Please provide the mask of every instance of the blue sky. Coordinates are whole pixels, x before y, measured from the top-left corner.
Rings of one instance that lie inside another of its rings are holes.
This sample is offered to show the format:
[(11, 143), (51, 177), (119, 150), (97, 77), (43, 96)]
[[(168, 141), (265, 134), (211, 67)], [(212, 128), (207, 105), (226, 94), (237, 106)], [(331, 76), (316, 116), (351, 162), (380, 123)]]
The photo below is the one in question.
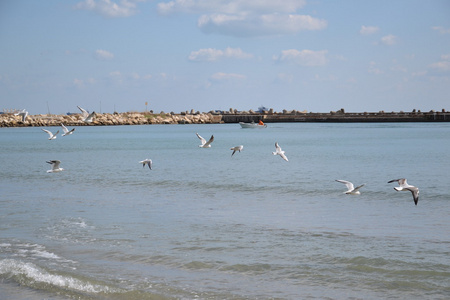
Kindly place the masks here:
[(370, 1), (276, 0), (175, 0), (171, 1), (153, 0), (8, 0), (0, 2), (0, 109), (27, 109), (31, 114), (54, 113), (78, 112), (77, 105), (91, 111), (108, 112), (145, 111), (147, 101), (149, 111), (179, 112), (193, 109), (201, 111), (237, 109), (242, 110), (256, 109), (262, 105), (280, 111), (284, 109), (319, 112), (327, 112), (340, 109), (356, 112), (373, 111), (450, 110), (450, 1), (384, 0)]

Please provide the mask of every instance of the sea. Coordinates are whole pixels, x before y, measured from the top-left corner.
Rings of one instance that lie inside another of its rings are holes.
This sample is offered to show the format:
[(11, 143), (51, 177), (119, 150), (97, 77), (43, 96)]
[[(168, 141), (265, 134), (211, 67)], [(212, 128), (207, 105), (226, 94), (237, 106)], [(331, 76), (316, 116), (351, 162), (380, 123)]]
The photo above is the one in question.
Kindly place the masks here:
[[(61, 136), (62, 128), (48, 127), (51, 132), (61, 131), (53, 141), (40, 127), (0, 128), (0, 299), (269, 299), (450, 299), (450, 123), (272, 123), (263, 129), (243, 129), (237, 124), (154, 125), (132, 126), (79, 126), (70, 136)], [(397, 183), (388, 181), (402, 178), (420, 189), (417, 207), (410, 192), (393, 190)], [(334, 180), (347, 180), (362, 186), (360, 195), (347, 195), (345, 185)], [(60, 160), (64, 172), (48, 173), (50, 160)], [(208, 140), (213, 135), (212, 148), (200, 148), (196, 132)], [(290, 161), (273, 154), (277, 141)], [(152, 170), (138, 162), (146, 158), (153, 159)], [(232, 155), (231, 147), (243, 145), (243, 150)]]

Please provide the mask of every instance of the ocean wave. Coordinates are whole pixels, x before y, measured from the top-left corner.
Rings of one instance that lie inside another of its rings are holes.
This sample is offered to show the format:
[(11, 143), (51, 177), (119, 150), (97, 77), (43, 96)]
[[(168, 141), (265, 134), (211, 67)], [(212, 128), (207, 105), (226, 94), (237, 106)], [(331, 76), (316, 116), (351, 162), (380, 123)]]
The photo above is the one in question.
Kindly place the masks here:
[(103, 293), (110, 293), (119, 292), (122, 290), (105, 284), (85, 278), (78, 278), (64, 272), (59, 273), (55, 271), (51, 271), (41, 267), (33, 263), (14, 259), (4, 259), (0, 261), (0, 277), (9, 281), (11, 281), (30, 288), (51, 292), (64, 291), (69, 295), (72, 293), (92, 293), (96, 294)]
[(76, 264), (76, 262), (72, 260), (65, 259), (61, 257), (55, 253), (50, 251), (44, 246), (39, 244), (22, 242), (18, 241), (14, 241), (10, 243), (4, 243), (0, 244), (3, 256), (8, 257), (18, 257), (26, 259), (36, 260), (41, 261), (46, 261), (61, 264)]

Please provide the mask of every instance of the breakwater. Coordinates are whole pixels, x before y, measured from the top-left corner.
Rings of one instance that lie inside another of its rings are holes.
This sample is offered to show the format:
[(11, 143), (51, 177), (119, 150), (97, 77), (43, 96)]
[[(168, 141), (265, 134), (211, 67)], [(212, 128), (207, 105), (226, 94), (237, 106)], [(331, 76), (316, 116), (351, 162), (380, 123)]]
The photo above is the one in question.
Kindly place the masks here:
[(404, 111), (396, 112), (376, 112), (348, 113), (343, 110), (326, 113), (320, 113), (292, 111), (285, 111), (281, 113), (271, 112), (270, 111), (260, 114), (224, 114), (221, 120), (225, 123), (250, 122), (257, 122), (261, 120), (266, 123), (287, 122), (333, 122), (337, 123), (352, 122), (450, 122), (450, 113), (444, 110), (440, 111), (420, 112), (422, 111), (402, 112)]
[(405, 112), (379, 112), (347, 113), (343, 109), (335, 112), (323, 113), (317, 113), (302, 111), (292, 111), (274, 112), (273, 110), (261, 112), (240, 112), (230, 109), (230, 111), (226, 111), (203, 113), (198, 112), (166, 113), (162, 112), (158, 114), (137, 112), (115, 113), (111, 114), (107, 113), (96, 113), (92, 122), (87, 123), (81, 114), (61, 115), (51, 115), (47, 114), (33, 115), (28, 115), (24, 120), (22, 116), (9, 113), (0, 114), (0, 127), (50, 126), (58, 126), (62, 123), (68, 126), (88, 126), (127, 125), (164, 124), (203, 124), (222, 123), (257, 122), (261, 120), (266, 123), (285, 122), (450, 122), (450, 113), (444, 110), (438, 111), (423, 112), (419, 111)]

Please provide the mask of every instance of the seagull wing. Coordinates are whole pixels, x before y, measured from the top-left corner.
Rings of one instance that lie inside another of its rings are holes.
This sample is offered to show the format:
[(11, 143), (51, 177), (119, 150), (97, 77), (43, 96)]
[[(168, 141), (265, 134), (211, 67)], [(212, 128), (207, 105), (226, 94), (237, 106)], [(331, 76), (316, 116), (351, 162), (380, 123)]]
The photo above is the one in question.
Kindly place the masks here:
[(236, 146), (231, 148), (230, 150), (233, 150), (233, 152), (231, 156), (233, 156), (237, 150), (238, 151), (240, 152), (243, 148), (243, 147), (241, 144), (240, 146)]
[(52, 170), (59, 169), (60, 163), (60, 161), (58, 160), (50, 160), (52, 161), (48, 161), (46, 162), (52, 165)]
[(354, 187), (354, 191), (357, 191), (364, 186), (365, 186), (365, 184), (361, 184), (363, 185), (360, 185), (355, 188)]
[(45, 132), (49, 135), (50, 138), (54, 136), (53, 135), (49, 130), (43, 129), (41, 130)]
[(407, 185), (407, 180), (403, 178), (404, 179), (399, 179), (398, 182), (400, 186), (407, 186), (408, 184)]
[(197, 133), (196, 132), (197, 137), (201, 140), (201, 144), (204, 145), (206, 144), (206, 140), (201, 136)]
[(214, 136), (212, 135), (210, 139), (209, 138), (208, 142), (205, 143), (204, 146), (207, 146), (211, 144), (214, 140)]
[(53, 165), (53, 169), (58, 169), (60, 165), (61, 162), (58, 160), (54, 160), (52, 161)]
[(419, 197), (419, 192), (418, 188), (414, 187), (414, 188), (409, 189), (412, 193), (415, 205), (419, 204), (418, 203)]
[(84, 122), (92, 122), (93, 117), (95, 116), (95, 112), (93, 112), (87, 116), (84, 120)]
[(61, 125), (61, 126), (63, 130), (63, 131), (66, 135), (69, 131), (67, 128), (67, 127), (62, 124)]
[(89, 113), (84, 109), (79, 106), (77, 106), (81, 112), (82, 116), (85, 118), (87, 118), (89, 115)]
[(285, 161), (288, 161), (288, 159), (284, 153), (285, 152), (281, 152), (280, 155)]
[[(335, 180), (338, 182), (345, 184), (348, 190), (350, 191), (354, 190), (354, 186), (353, 183), (350, 182), (345, 180)], [(358, 187), (359, 188), (362, 186)]]
[(25, 109), (18, 114), (18, 115), (22, 116), (22, 122), (26, 122), (25, 121), (28, 115), (28, 111), (26, 111)]
[(281, 151), (281, 147), (279, 146), (277, 142), (275, 144), (276, 152), (280, 152)]
[(388, 183), (396, 182), (400, 183), (398, 184), (401, 185), (401, 181), (406, 180), (404, 179), (395, 179), (388, 181)]

